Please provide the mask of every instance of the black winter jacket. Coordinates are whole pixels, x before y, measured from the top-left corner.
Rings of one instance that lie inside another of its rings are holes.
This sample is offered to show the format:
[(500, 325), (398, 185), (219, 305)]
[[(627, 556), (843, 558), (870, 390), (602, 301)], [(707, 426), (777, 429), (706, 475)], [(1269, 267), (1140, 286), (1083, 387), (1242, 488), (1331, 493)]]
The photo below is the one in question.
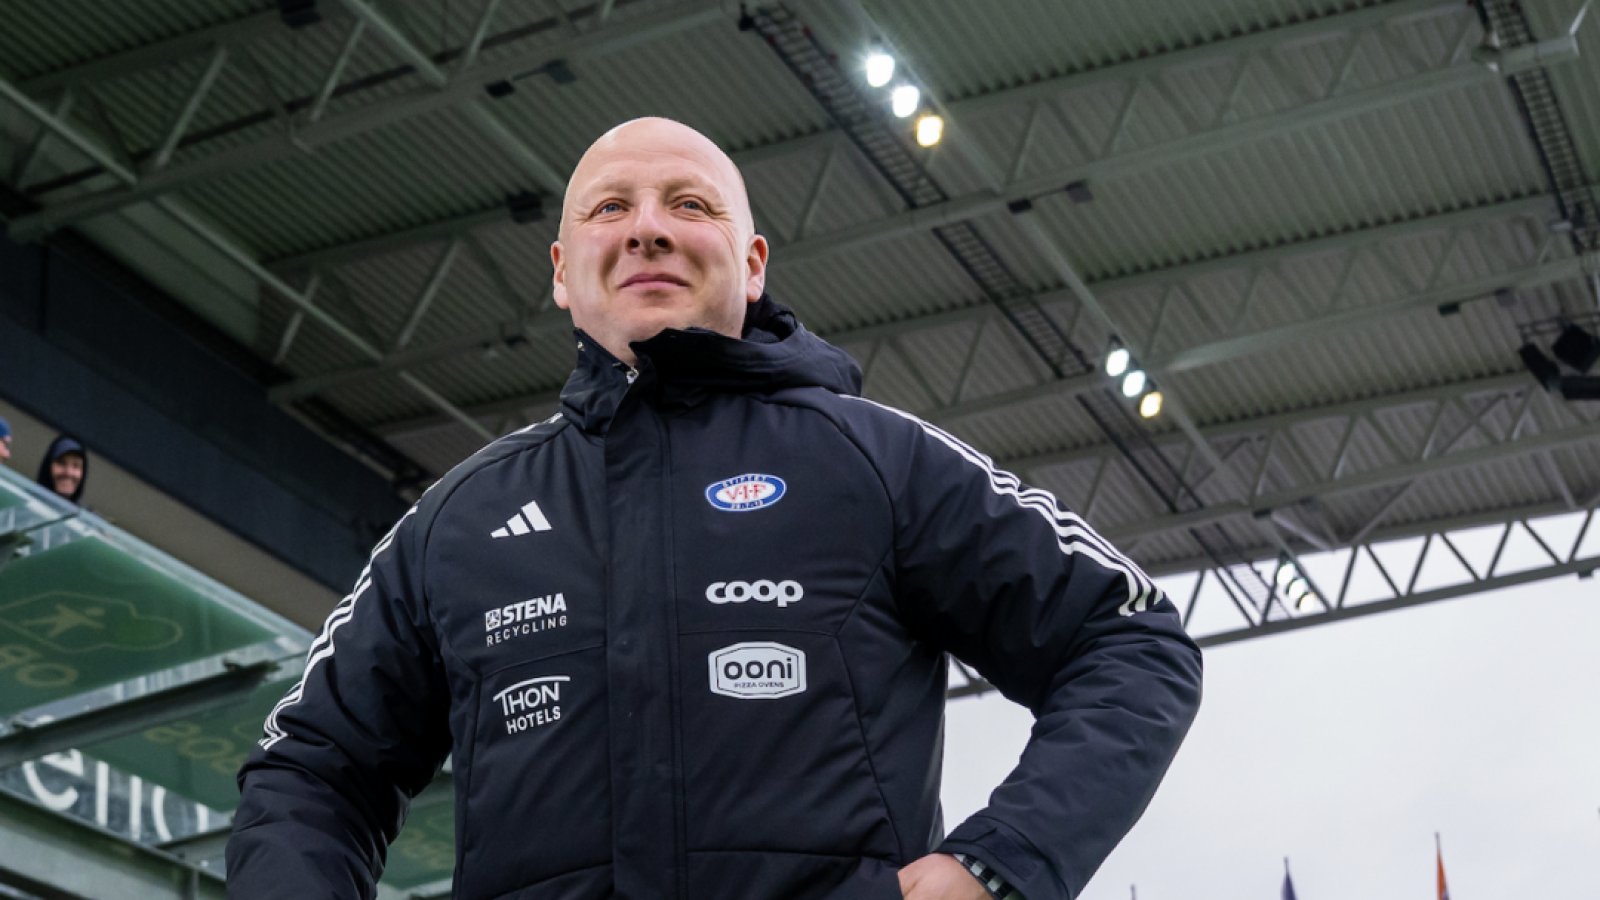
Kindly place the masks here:
[[(265, 736), (238, 776), (243, 797), (227, 852), (230, 896), (245, 898), (370, 897), (408, 803), (452, 753), (457, 806), (456, 898), (898, 898), (897, 869), (936, 848), (982, 858), (1030, 900), (1073, 897), (1146, 806), (1198, 707), (1201, 660), (1172, 607), (1146, 576), (1046, 492), (1026, 488), (983, 455), (929, 424), (858, 397), (860, 372), (846, 355), (802, 329), (787, 310), (766, 299), (751, 308), (745, 341), (701, 331), (669, 331), (639, 344), (636, 374), (579, 334), (579, 361), (556, 417), (493, 442), (434, 485), (385, 539), (311, 648), (304, 678), (267, 718)], [(1020, 764), (981, 811), (945, 837), (938, 804), (948, 651), (1039, 718)]]

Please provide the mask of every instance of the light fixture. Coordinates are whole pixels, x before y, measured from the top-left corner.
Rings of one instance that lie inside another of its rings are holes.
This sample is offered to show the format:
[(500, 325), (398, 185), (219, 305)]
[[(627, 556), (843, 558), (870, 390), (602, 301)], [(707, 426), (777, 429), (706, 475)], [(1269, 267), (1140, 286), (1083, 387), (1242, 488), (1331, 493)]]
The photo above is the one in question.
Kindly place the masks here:
[(1587, 373), (1600, 358), (1600, 339), (1578, 325), (1570, 322), (1565, 324), (1552, 346), (1555, 357), (1580, 373)]
[(1141, 398), (1139, 405), (1139, 413), (1144, 418), (1153, 418), (1160, 414), (1163, 403), (1163, 396), (1160, 390), (1152, 389)]
[(1518, 354), (1526, 368), (1547, 391), (1555, 391), (1561, 386), (1561, 372), (1556, 363), (1549, 359), (1534, 343), (1526, 343), (1519, 348)]
[(1127, 373), (1122, 382), (1121, 390), (1124, 396), (1130, 399), (1140, 396), (1144, 391), (1147, 380), (1145, 373), (1139, 369), (1133, 369)]
[(891, 108), (894, 115), (899, 118), (908, 118), (917, 111), (920, 101), (920, 92), (917, 87), (910, 85), (902, 85), (893, 89), (891, 93)]
[(1281, 562), (1275, 576), (1275, 581), (1280, 589), (1284, 588), (1297, 577), (1296, 569), (1292, 564), (1285, 562)]
[(1118, 377), (1127, 371), (1130, 361), (1130, 354), (1127, 349), (1118, 345), (1114, 345), (1107, 355), (1105, 362), (1105, 373), (1112, 377)]
[(869, 53), (865, 63), (865, 73), (867, 82), (871, 87), (880, 88), (888, 84), (892, 78), (896, 67), (894, 58), (880, 49), (875, 49)]
[(1570, 375), (1560, 378), (1560, 391), (1563, 398), (1569, 401), (1586, 400), (1600, 400), (1600, 375), (1584, 375), (1574, 376)]
[(941, 141), (944, 124), (941, 116), (931, 114), (920, 117), (916, 124), (916, 142), (923, 147), (932, 147)]

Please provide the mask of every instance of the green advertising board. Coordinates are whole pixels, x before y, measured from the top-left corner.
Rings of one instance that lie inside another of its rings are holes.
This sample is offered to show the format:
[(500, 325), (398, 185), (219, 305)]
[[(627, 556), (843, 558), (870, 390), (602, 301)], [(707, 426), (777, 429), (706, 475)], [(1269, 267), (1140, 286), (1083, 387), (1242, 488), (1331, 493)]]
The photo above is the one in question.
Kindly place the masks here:
[(91, 756), (167, 789), (171, 792), (220, 811), (230, 811), (237, 806), (238, 796), (235, 775), (262, 733), (262, 724), (269, 711), (296, 681), (297, 677), (272, 681), (257, 688), (246, 700), (216, 711), (157, 724), (137, 733), (79, 748)]
[(0, 715), (8, 715), (76, 694), (268, 640), (276, 635), (263, 624), (215, 601), (198, 575), (193, 585), (98, 536), (89, 536), (12, 560), (0, 570)]

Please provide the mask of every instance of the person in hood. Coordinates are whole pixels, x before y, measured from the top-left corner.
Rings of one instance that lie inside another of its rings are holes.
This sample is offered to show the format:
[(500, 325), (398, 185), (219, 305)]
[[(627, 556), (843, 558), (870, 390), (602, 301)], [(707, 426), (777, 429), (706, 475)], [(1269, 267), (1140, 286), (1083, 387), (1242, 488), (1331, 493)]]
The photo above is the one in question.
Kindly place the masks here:
[[(1146, 807), (1199, 706), (1201, 662), (1173, 606), (1142, 571), (1048, 493), (1027, 487), (956, 437), (908, 414), (861, 398), (861, 370), (765, 293), (769, 243), (755, 231), (741, 173), (712, 141), (682, 124), (654, 117), (621, 124), (590, 146), (569, 180), (553, 259), (554, 301), (573, 316), (577, 362), (555, 415), (493, 442), (434, 484), (385, 538), (309, 650), (303, 678), (274, 708), (239, 776), (241, 800), (226, 853), (231, 897), (371, 897), (408, 806), (450, 756), (456, 804), (454, 897), (814, 900), (857, 898), (1067, 900), (1073, 898)], [(938, 804), (948, 653), (1037, 717), (1027, 749), (985, 808), (946, 834)]]
[(75, 504), (80, 502), (86, 483), (88, 463), (86, 449), (80, 441), (69, 435), (63, 434), (57, 436), (49, 446), (39, 468), (37, 483)]

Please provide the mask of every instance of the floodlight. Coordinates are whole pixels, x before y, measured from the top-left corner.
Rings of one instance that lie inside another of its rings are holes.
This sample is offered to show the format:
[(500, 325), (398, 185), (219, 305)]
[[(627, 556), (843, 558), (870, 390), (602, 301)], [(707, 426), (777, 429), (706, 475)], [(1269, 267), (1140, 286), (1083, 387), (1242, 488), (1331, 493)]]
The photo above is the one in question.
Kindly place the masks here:
[(868, 55), (865, 65), (866, 80), (871, 87), (880, 88), (886, 85), (892, 79), (895, 68), (895, 61), (893, 57), (881, 50), (874, 50)]
[(1130, 353), (1125, 347), (1115, 346), (1108, 352), (1105, 362), (1105, 368), (1106, 374), (1112, 377), (1118, 377), (1128, 370), (1130, 359)]
[(1141, 398), (1139, 406), (1140, 415), (1144, 418), (1153, 418), (1161, 412), (1163, 401), (1163, 394), (1158, 390), (1151, 390)]
[(1275, 576), (1275, 580), (1279, 588), (1284, 588), (1297, 577), (1297, 572), (1294, 566), (1286, 563), (1279, 566)]
[(1139, 369), (1133, 369), (1123, 378), (1121, 389), (1124, 396), (1131, 399), (1140, 396), (1144, 391), (1147, 380), (1145, 373)]
[(1573, 323), (1567, 323), (1551, 346), (1556, 358), (1582, 373), (1587, 373), (1600, 358), (1600, 339), (1583, 328)]
[(923, 147), (931, 147), (939, 143), (942, 137), (944, 123), (941, 117), (937, 115), (925, 115), (918, 119), (916, 126), (916, 139), (918, 144)]
[(1559, 388), (1561, 381), (1561, 373), (1559, 367), (1551, 360), (1534, 344), (1528, 342), (1519, 348), (1518, 353), (1525, 367), (1547, 391), (1553, 391)]
[(1296, 611), (1305, 611), (1308, 604), (1312, 602), (1321, 603), (1321, 597), (1313, 591), (1307, 590), (1294, 600)]
[(894, 115), (899, 118), (908, 118), (917, 111), (920, 101), (920, 90), (913, 85), (902, 85), (895, 88), (891, 94), (891, 108)]

